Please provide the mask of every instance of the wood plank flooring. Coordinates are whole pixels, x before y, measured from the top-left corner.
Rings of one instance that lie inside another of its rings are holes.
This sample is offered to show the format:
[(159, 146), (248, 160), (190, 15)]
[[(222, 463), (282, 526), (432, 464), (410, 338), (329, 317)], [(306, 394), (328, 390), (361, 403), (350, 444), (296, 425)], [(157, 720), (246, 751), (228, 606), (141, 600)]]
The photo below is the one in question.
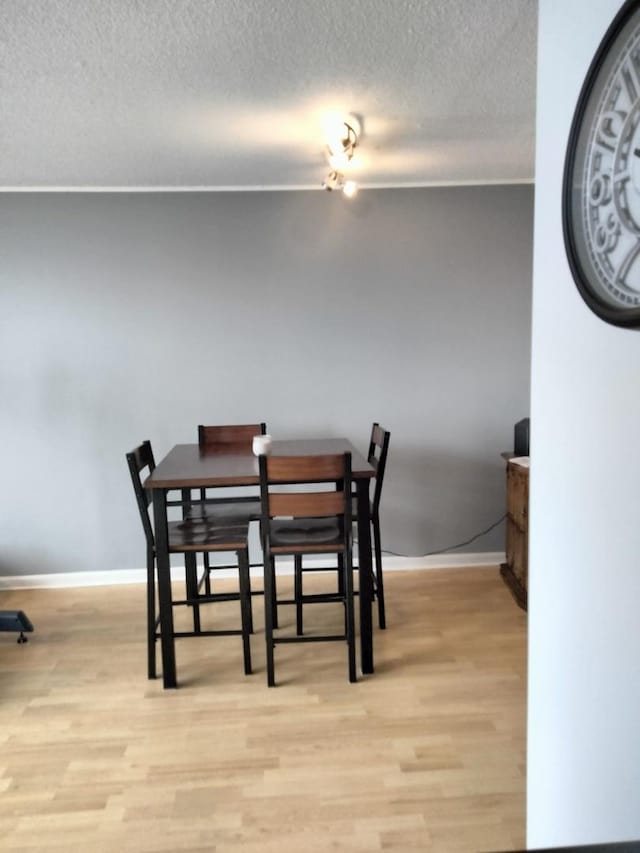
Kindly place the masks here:
[[(0, 849), (3, 853), (161, 851), (221, 853), (288, 851), (495, 851), (524, 847), (526, 615), (514, 604), (495, 567), (387, 574), (388, 630), (374, 632), (376, 673), (351, 686), (347, 680), (345, 648), (340, 643), (281, 646), (276, 649), (277, 688), (266, 688), (261, 598), (255, 600), (254, 675), (243, 676), (240, 637), (184, 639), (177, 642), (178, 691), (163, 691), (161, 680), (147, 682), (144, 631), (144, 589), (139, 586), (19, 591), (3, 594), (2, 608), (23, 608), (37, 629), (25, 646), (18, 646), (13, 634), (0, 634)], [(339, 611), (315, 605), (309, 618), (309, 631), (340, 617)], [(236, 603), (215, 606), (211, 617), (230, 623), (238, 620)], [(290, 607), (280, 621), (290, 625), (295, 615)]]

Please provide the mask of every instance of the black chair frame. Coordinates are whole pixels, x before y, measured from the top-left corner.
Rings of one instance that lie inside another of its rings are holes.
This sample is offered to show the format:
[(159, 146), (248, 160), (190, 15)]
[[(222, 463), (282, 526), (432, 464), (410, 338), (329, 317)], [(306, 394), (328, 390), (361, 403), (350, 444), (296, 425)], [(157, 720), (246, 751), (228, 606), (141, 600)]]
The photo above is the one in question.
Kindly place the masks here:
[[(247, 495), (241, 496), (209, 497), (206, 488), (201, 488), (199, 500), (193, 501), (187, 491), (183, 492), (183, 500), (190, 503), (192, 508), (189, 514), (193, 517), (202, 514), (215, 517), (216, 511), (224, 513), (227, 518), (232, 518), (236, 509), (240, 520), (258, 521), (260, 517), (259, 497)], [(266, 422), (257, 424), (225, 425), (198, 425), (198, 442), (200, 447), (221, 445), (246, 444), (257, 434), (265, 435), (267, 431)], [(211, 575), (217, 571), (233, 568), (232, 564), (221, 564), (211, 565), (208, 554), (204, 554), (204, 575), (205, 593), (212, 594)], [(262, 562), (250, 562), (249, 568), (263, 568)], [(263, 590), (252, 590), (250, 585), (250, 596), (263, 595)], [(251, 631), (253, 634), (253, 621), (251, 616)]]
[[(348, 649), (348, 674), (350, 682), (356, 682), (354, 600), (352, 554), (351, 454), (346, 453), (335, 456), (270, 457), (263, 455), (259, 456), (262, 511), (261, 529), (265, 570), (265, 634), (267, 654), (267, 680), (270, 687), (275, 685), (274, 651), (277, 644), (308, 642), (346, 641)], [(327, 554), (339, 554), (341, 558), (342, 578), (341, 591), (302, 597), (302, 591), (296, 586), (294, 599), (278, 600), (275, 585), (275, 562), (277, 556), (293, 556), (295, 565), (301, 564), (304, 553)], [(301, 608), (303, 600), (317, 602), (341, 602), (345, 611), (345, 628), (342, 634), (303, 635), (301, 628)], [(274, 631), (277, 626), (277, 609), (280, 604), (296, 604), (296, 634), (275, 636)], [(310, 483), (334, 483), (335, 491), (273, 493), (277, 487), (304, 484), (308, 487)], [(336, 537), (330, 542), (314, 540), (312, 524), (319, 522), (326, 525), (331, 519), (336, 523)], [(301, 532), (299, 540), (287, 544), (278, 539), (278, 527), (295, 532), (298, 524)], [(288, 521), (278, 522), (278, 517), (285, 517)]]
[[(370, 518), (373, 534), (373, 550), (372, 581), (374, 597), (377, 602), (379, 627), (386, 630), (386, 610), (385, 605), (379, 508), (390, 440), (390, 432), (382, 428), (378, 423), (373, 422), (367, 457), (375, 472), (373, 495), (370, 501)], [(303, 576), (304, 572), (323, 572), (330, 571), (337, 572), (338, 582), (338, 595), (343, 593), (343, 569), (339, 555), (336, 566), (303, 566), (302, 560), (296, 560), (294, 566), (296, 595), (299, 591), (298, 612), (298, 627), (302, 634), (302, 604), (313, 603), (313, 598), (302, 594)], [(356, 562), (354, 572), (358, 567)], [(356, 589), (355, 596), (359, 594)]]
[[(190, 531), (198, 532), (200, 526), (205, 526), (203, 522), (190, 520), (185, 516), (181, 525), (187, 533), (180, 545), (169, 550), (173, 553), (183, 553), (185, 561), (185, 598), (172, 601), (173, 606), (187, 606), (193, 609), (193, 631), (173, 631), (174, 638), (214, 636), (242, 636), (245, 675), (251, 673), (250, 634), (251, 630), (251, 611), (249, 589), (249, 570), (247, 536), (249, 524), (240, 524), (233, 526), (221, 526), (215, 530), (211, 541), (194, 539), (194, 544), (190, 544), (188, 535)], [(147, 667), (149, 680), (156, 677), (156, 641), (161, 638), (162, 627), (156, 611), (156, 559), (155, 538), (149, 514), (151, 495), (142, 485), (141, 472), (147, 469), (150, 473), (156, 468), (151, 443), (147, 440), (126, 455), (146, 542), (147, 605)], [(204, 578), (199, 580), (197, 573), (197, 553), (206, 554), (210, 551), (235, 551), (237, 562), (233, 567), (239, 572), (239, 592), (201, 594)], [(228, 601), (240, 601), (242, 627), (238, 629), (202, 630), (200, 618), (200, 606), (209, 603), (218, 603)], [(167, 501), (167, 506), (179, 506), (186, 512), (190, 506), (181, 501)]]
[(376, 470), (374, 489), (370, 507), (370, 514), (373, 533), (375, 568), (373, 576), (374, 594), (378, 604), (378, 610), (379, 628), (386, 629), (386, 619), (383, 574), (379, 508), (390, 440), (390, 431), (382, 429), (378, 422), (373, 422), (368, 452), (368, 461)]

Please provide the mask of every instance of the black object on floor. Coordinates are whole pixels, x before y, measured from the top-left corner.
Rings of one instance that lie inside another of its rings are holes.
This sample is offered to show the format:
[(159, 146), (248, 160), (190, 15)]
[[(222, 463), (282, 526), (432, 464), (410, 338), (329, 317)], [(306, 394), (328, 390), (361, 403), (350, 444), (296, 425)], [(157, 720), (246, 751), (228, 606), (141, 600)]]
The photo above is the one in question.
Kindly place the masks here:
[(17, 611), (0, 611), (0, 631), (5, 632), (20, 632), (17, 643), (26, 643), (28, 639), (23, 632), (33, 632), (34, 628), (31, 622), (23, 611), (15, 610)]

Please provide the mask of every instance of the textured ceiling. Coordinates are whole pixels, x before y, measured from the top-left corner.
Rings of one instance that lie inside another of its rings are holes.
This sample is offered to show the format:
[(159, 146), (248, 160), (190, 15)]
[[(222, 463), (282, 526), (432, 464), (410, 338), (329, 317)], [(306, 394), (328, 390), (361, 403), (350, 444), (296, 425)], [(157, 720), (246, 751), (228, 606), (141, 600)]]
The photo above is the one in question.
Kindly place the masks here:
[(339, 112), (358, 115), (364, 130), (352, 173), (363, 186), (531, 181), (533, 177), (535, 110), (535, 59), (537, 3), (532, 0), (15, 0), (0, 0), (0, 186), (6, 188), (160, 188), (278, 188), (319, 187), (326, 172), (322, 124), (327, 114)]

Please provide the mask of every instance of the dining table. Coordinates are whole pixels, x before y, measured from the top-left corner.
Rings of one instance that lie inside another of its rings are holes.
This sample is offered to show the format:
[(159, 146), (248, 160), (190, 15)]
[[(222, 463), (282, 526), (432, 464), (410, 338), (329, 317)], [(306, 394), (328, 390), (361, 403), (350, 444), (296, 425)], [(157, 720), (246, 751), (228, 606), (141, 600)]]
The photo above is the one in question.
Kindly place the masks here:
[[(250, 447), (245, 445), (203, 446), (196, 444), (177, 444), (159, 463), (143, 484), (152, 494), (156, 555), (156, 562), (163, 682), (164, 688), (177, 688), (170, 562), (168, 543), (168, 506), (175, 502), (168, 500), (168, 494), (175, 490), (181, 491), (182, 497), (192, 489), (259, 486), (259, 464)], [(357, 506), (358, 571), (360, 647), (360, 664), (363, 675), (374, 672), (373, 649), (372, 610), (373, 593), (369, 485), (376, 470), (347, 438), (295, 439), (274, 440), (271, 449), (271, 456), (319, 455), (351, 453), (352, 479), (355, 486)]]

